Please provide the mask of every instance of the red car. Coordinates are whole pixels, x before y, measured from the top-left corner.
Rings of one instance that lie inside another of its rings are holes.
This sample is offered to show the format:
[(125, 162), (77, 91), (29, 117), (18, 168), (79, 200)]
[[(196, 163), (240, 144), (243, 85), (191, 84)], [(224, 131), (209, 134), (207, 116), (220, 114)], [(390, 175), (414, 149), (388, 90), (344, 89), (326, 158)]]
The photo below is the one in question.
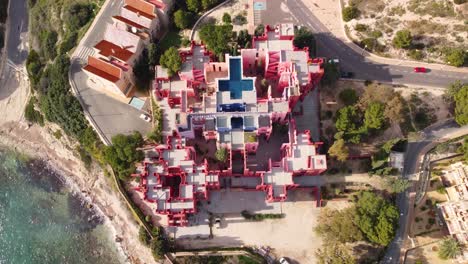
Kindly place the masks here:
[(414, 70), (414, 72), (419, 73), (426, 73), (427, 71), (427, 69), (423, 67), (415, 67)]

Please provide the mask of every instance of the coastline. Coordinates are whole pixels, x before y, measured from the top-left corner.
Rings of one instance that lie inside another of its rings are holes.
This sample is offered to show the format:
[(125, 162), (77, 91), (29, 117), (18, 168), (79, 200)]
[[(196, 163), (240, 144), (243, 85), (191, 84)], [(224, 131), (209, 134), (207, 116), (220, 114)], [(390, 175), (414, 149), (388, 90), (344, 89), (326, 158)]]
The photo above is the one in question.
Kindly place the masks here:
[[(35, 125), (28, 128), (28, 125), (22, 122), (9, 122), (2, 125), (0, 129), (0, 146), (26, 155), (32, 158), (44, 160), (52, 170), (58, 172), (67, 187), (74, 193), (82, 197), (84, 203), (91, 206), (98, 216), (103, 217), (104, 223), (110, 230), (109, 236), (115, 243), (125, 263), (155, 263), (149, 248), (141, 244), (138, 239), (139, 226), (116, 190), (110, 178), (106, 177), (100, 167), (94, 165), (88, 172), (79, 158), (75, 155), (70, 142), (64, 136), (59, 139), (55, 138), (51, 132), (59, 128), (52, 124), (42, 127)], [(118, 243), (115, 238), (121, 238)]]

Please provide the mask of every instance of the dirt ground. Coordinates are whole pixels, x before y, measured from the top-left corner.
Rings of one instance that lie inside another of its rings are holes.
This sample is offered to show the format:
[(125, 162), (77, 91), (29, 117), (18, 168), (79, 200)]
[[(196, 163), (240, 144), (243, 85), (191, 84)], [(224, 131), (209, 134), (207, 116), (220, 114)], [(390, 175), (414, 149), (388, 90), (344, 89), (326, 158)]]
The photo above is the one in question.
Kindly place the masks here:
[[(200, 225), (182, 228), (175, 230), (168, 229), (177, 234), (177, 243), (182, 246), (194, 248), (207, 247), (234, 246), (268, 246), (274, 249), (273, 253), (276, 258), (285, 256), (298, 263), (311, 264), (316, 263), (316, 259), (314, 253), (322, 244), (321, 238), (314, 233), (313, 229), (316, 224), (320, 209), (316, 207), (315, 197), (310, 191), (302, 190), (290, 191), (289, 201), (281, 203), (265, 203), (263, 192), (241, 192), (241, 195), (246, 195), (250, 202), (243, 200), (234, 202), (226, 200), (227, 204), (222, 206), (224, 211), (228, 207), (232, 207), (233, 211), (237, 211), (239, 206), (245, 208), (256, 205), (257, 212), (268, 213), (284, 213), (285, 217), (281, 219), (268, 220), (264, 220), (260, 222), (253, 222), (247, 221), (241, 217), (239, 213), (226, 213), (222, 214), (222, 219), (221, 228), (214, 227), (213, 231), (214, 239), (207, 239), (210, 232), (207, 221), (202, 219), (204, 212), (201, 211), (196, 217), (205, 222)], [(221, 206), (211, 207), (213, 211)], [(211, 203), (216, 203), (213, 198)]]

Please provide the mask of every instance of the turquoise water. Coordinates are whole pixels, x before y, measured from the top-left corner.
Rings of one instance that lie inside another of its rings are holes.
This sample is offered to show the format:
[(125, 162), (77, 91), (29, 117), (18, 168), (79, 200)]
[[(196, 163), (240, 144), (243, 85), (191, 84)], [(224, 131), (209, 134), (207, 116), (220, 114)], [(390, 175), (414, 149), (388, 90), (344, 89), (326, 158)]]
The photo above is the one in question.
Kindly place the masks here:
[(109, 230), (102, 224), (102, 219), (92, 211), (83, 206), (79, 198), (72, 194), (61, 182), (57, 174), (49, 170), (44, 162), (37, 160), (31, 160), (18, 154), (0, 149), (0, 264), (59, 263), (123, 263), (116, 247), (108, 234)]

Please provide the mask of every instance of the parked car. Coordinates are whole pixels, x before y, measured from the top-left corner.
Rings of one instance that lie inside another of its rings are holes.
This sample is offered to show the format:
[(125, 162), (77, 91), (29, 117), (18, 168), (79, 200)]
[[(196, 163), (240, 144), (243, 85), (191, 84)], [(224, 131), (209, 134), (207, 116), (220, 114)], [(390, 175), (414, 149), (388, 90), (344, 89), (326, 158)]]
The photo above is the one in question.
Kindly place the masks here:
[(221, 228), (221, 219), (218, 215), (215, 219), (215, 224), (217, 224), (217, 227), (218, 229)]
[(354, 75), (354, 73), (352, 72), (343, 71), (341, 72), (340, 73), (341, 78), (352, 78)]
[(139, 117), (145, 121), (147, 122), (151, 122), (151, 118), (148, 114), (144, 114), (144, 113), (139, 116)]
[(415, 73), (426, 73), (427, 71), (428, 70), (424, 67), (415, 67), (414, 70)]
[(329, 58), (328, 63), (339, 64), (340, 60), (339, 62), (339, 59), (330, 59)]
[(282, 264), (290, 264), (289, 260), (288, 262), (287, 259), (284, 257), (283, 257), (279, 259), (279, 263)]

